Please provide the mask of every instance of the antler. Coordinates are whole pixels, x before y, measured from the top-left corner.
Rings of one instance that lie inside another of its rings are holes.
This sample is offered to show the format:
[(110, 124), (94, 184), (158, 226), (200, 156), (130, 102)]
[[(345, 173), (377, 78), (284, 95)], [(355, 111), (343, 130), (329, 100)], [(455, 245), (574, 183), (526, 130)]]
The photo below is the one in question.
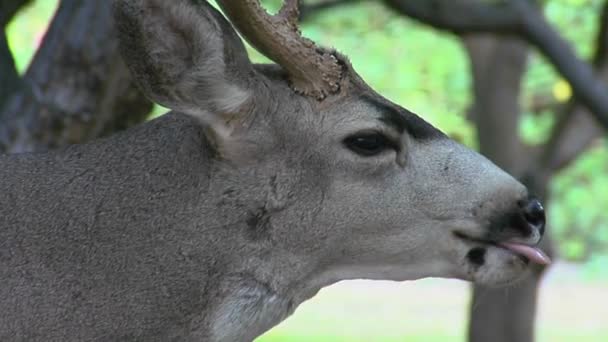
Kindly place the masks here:
[(280, 11), (275, 15), (271, 15), (262, 8), (258, 0), (217, 0), (226, 15), (249, 43), (262, 53), (280, 65), (287, 71), (292, 87), (296, 92), (322, 100), (328, 95), (338, 91), (342, 74), (342, 68), (337, 59), (332, 53), (320, 48), (312, 41), (303, 37), (297, 25), (299, 15), (298, 0), (286, 0)]

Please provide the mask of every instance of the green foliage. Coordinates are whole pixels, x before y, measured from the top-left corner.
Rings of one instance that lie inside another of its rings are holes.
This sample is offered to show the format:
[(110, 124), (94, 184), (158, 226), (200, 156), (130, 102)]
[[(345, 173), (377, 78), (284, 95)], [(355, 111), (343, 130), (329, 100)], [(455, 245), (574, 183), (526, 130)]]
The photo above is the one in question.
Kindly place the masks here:
[(584, 260), (596, 253), (604, 253), (608, 255), (608, 207), (608, 161), (606, 155), (606, 143), (599, 143), (581, 157), (571, 166), (554, 179), (551, 188), (554, 198), (550, 206), (549, 218), (553, 229), (559, 238), (561, 251), (564, 257), (575, 260)]
[[(585, 277), (589, 280), (597, 281), (601, 282), (608, 283), (608, 272), (606, 272), (606, 265), (608, 265), (608, 253), (602, 254), (597, 253), (597, 254), (592, 255), (585, 265), (584, 272)], [(608, 227), (604, 227), (602, 235), (602, 240), (604, 244), (608, 241)]]
[[(303, 25), (303, 34), (326, 46), (334, 46), (350, 57), (355, 68), (375, 89), (392, 100), (415, 112), (467, 146), (476, 147), (476, 138), (474, 129), (465, 116), (471, 97), (470, 91), (471, 83), (467, 59), (457, 39), (452, 36), (415, 23), (386, 9), (380, 2), (369, 1), (356, 5), (344, 6), (320, 13)], [(551, 185), (552, 199), (549, 208), (549, 221), (563, 257), (574, 260), (601, 260), (601, 254), (608, 255), (608, 147), (606, 142), (599, 142), (572, 165), (555, 177)], [(523, 118), (521, 122), (521, 136), (528, 144), (542, 144), (546, 141), (555, 122), (555, 115), (550, 109), (532, 114), (533, 101), (540, 96), (555, 100), (554, 95), (559, 94), (559, 100), (564, 101), (568, 95), (567, 87), (549, 64), (539, 54), (532, 52), (522, 94)], [(565, 38), (570, 41), (579, 55), (588, 59), (593, 55), (599, 16), (604, 0), (545, 0), (546, 15)], [(36, 1), (8, 27), (9, 40), (20, 71), (24, 71), (59, 0)], [(280, 8), (281, 0), (266, 0), (265, 4), (272, 12)], [(253, 60), (267, 62), (263, 56), (250, 49)], [(165, 110), (159, 107), (154, 113), (159, 114)]]
[(13, 20), (7, 27), (7, 34), (11, 50), (14, 56), (17, 69), (20, 72), (24, 72), (37, 49), (42, 39), (48, 24), (58, 3), (58, 0), (46, 0), (44, 1), (34, 1), (20, 12), (16, 20)]
[(539, 145), (547, 142), (555, 123), (555, 114), (549, 110), (544, 110), (543, 112), (537, 113), (524, 112), (521, 119), (520, 128), (520, 134), (522, 139), (526, 144), (533, 145)]

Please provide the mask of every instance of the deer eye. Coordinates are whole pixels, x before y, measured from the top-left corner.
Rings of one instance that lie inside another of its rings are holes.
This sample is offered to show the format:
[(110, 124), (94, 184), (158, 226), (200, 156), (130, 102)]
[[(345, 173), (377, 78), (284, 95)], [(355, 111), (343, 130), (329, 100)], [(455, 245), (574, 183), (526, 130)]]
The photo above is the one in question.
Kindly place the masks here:
[(384, 135), (376, 132), (372, 132), (368, 133), (360, 133), (346, 138), (343, 142), (346, 147), (352, 151), (362, 156), (368, 157), (377, 155), (387, 150), (397, 150), (396, 144)]

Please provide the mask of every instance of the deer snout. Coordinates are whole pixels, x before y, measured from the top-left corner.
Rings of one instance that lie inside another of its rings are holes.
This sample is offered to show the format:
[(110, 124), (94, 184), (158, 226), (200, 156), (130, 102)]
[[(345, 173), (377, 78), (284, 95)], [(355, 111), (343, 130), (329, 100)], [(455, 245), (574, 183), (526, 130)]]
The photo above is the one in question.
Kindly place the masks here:
[(541, 202), (536, 198), (525, 195), (524, 199), (517, 200), (510, 205), (506, 205), (506, 207), (490, 207), (489, 214), (484, 221), (488, 223), (482, 234), (476, 234), (472, 232), (457, 231), (455, 235), (478, 241), (484, 241), (492, 243), (522, 243), (528, 245), (537, 245), (541, 240), (544, 234), (546, 221), (544, 208)]
[(550, 259), (538, 246), (544, 233), (545, 221), (545, 212), (542, 204), (537, 198), (527, 198), (524, 200), (519, 200), (510, 210), (495, 213), (493, 218), (489, 219), (490, 224), (487, 231), (484, 236), (480, 237), (471, 236), (462, 232), (455, 232), (456, 237), (472, 244), (477, 247), (470, 250), (466, 257), (473, 263), (479, 265), (484, 264), (484, 259), (487, 249), (498, 248), (498, 250), (507, 250), (514, 254), (523, 258), (526, 262), (531, 261), (537, 264), (545, 265), (551, 263)]
[(532, 229), (537, 229), (541, 237), (544, 233), (546, 220), (545, 217), (545, 212), (544, 208), (542, 204), (538, 199), (534, 198), (529, 199), (524, 201), (520, 201), (518, 204), (527, 223)]
[(501, 212), (496, 212), (494, 218), (490, 220), (491, 224), (488, 238), (497, 242), (508, 241), (515, 241), (533, 245), (539, 243), (544, 233), (545, 223), (545, 212), (542, 204), (537, 198), (525, 196), (527, 198), (517, 201), (515, 206), (512, 206), (510, 210)]

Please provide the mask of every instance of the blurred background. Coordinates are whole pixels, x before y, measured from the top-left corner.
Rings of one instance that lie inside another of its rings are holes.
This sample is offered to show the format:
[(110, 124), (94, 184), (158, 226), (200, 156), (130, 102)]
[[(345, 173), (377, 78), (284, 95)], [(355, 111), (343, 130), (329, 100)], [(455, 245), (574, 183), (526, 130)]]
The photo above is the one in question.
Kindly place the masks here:
[[(304, 34), (323, 45), (332, 46), (349, 56), (356, 70), (381, 94), (418, 114), (460, 142), (481, 152), (525, 183), (546, 202), (548, 214), (548, 235), (542, 244), (556, 262), (547, 269), (535, 269), (526, 280), (506, 289), (477, 288), (461, 281), (430, 279), (407, 283), (353, 281), (335, 284), (299, 308), (292, 317), (256, 341), (263, 342), (286, 341), (510, 341), (608, 341), (608, 138), (608, 1), (602, 0), (301, 0), (301, 24)], [(3, 28), (0, 44), (0, 154), (44, 150), (108, 135), (164, 113), (164, 109), (150, 103), (138, 92), (118, 54), (108, 0), (0, 0), (0, 22)], [(281, 0), (262, 1), (271, 12), (279, 9)], [(253, 50), (250, 56), (257, 61), (266, 61)]]

